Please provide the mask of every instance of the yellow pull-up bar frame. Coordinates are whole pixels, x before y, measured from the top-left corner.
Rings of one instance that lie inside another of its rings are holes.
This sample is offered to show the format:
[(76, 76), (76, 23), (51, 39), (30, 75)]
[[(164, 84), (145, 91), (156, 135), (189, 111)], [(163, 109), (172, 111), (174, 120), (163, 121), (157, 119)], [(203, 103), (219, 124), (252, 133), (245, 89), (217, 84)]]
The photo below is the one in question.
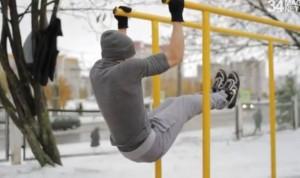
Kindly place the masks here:
[[(268, 35), (259, 34), (247, 32), (243, 31), (217, 27), (213, 26), (210, 27), (211, 31), (225, 35), (235, 36), (248, 38), (258, 40), (265, 41), (269, 41), (271, 40), (276, 43), (287, 44), (289, 44), (289, 41), (284, 39), (278, 38)], [(153, 15), (153, 14), (136, 11), (133, 10), (132, 12), (128, 13), (125, 12), (121, 9), (117, 8), (115, 12), (116, 15), (125, 16), (140, 19), (152, 21), (155, 21), (163, 23), (171, 24), (171, 20), (170, 18), (158, 15)], [(201, 22), (183, 22), (183, 26), (202, 30), (203, 26)]]
[[(236, 30), (215, 27), (210, 25), (210, 12), (226, 16), (247, 20), (279, 27), (295, 31), (300, 31), (300, 26), (293, 25), (265, 18), (261, 18), (244, 13), (236, 12), (224, 9), (196, 3), (185, 1), (185, 7), (191, 9), (200, 10), (203, 12), (202, 23), (190, 22), (184, 22), (183, 25), (187, 27), (202, 29), (203, 33), (203, 77), (203, 154), (203, 178), (210, 178), (210, 31), (221, 33), (225, 35), (230, 35), (242, 37), (246, 37), (252, 39), (267, 41), (269, 43), (268, 47), (269, 79), (270, 123), (271, 163), (271, 177), (276, 178), (276, 120), (275, 115), (276, 111), (275, 94), (274, 66), (273, 55), (273, 44), (278, 43), (289, 44), (288, 40), (277, 38), (270, 36)], [(152, 53), (158, 53), (159, 51), (158, 22), (171, 23), (170, 18), (139, 12), (133, 11), (130, 13), (126, 13), (118, 8), (115, 13), (117, 15), (137, 18), (152, 21)], [(153, 106), (155, 107), (159, 106), (160, 100), (160, 80), (159, 76), (153, 76), (153, 100), (154, 98)], [(162, 163), (160, 159), (155, 165), (155, 178), (162, 178)], [(170, 0), (164, 0), (167, 4)]]
[[(268, 52), (269, 58), (269, 68), (270, 76), (269, 80), (270, 88), (270, 116), (271, 138), (271, 156), (272, 174), (272, 178), (276, 178), (276, 153), (275, 140), (276, 142), (275, 131), (276, 126), (275, 119), (275, 115), (274, 115), (276, 107), (275, 106), (275, 90), (274, 88), (275, 84), (274, 80), (273, 57), (273, 43), (279, 43), (288, 44), (290, 41), (273, 37), (268, 35), (264, 35), (253, 33), (229, 29), (210, 26), (209, 21), (207, 21), (207, 17), (209, 17), (209, 12), (203, 14), (203, 25), (199, 24), (195, 22), (185, 22), (182, 24), (186, 27), (201, 29), (203, 30), (203, 63), (204, 69), (203, 73), (204, 98), (210, 98), (209, 90), (210, 88), (210, 80), (204, 79), (208, 76), (210, 79), (210, 44), (209, 31), (225, 34), (223, 35), (230, 35), (249, 38), (252, 39), (267, 41), (269, 42), (269, 48)], [(204, 99), (203, 107), (203, 136), (204, 140), (203, 149), (203, 177), (205, 178), (210, 177), (210, 103), (210, 99)], [(171, 23), (170, 18), (165, 17), (151, 14), (134, 11), (130, 13), (126, 13), (120, 9), (117, 9), (115, 13), (117, 15), (126, 16), (141, 19), (148, 20), (152, 22), (152, 36), (153, 42), (152, 51), (154, 54), (159, 52), (159, 47), (158, 22)], [(160, 100), (160, 79), (158, 75), (152, 78), (153, 83), (152, 88), (154, 101), (153, 106), (154, 108), (159, 106)], [(155, 163), (155, 178), (161, 178), (162, 176), (161, 162), (160, 160)]]
[[(258, 17), (244, 13), (211, 6), (199, 3), (192, 2), (188, 1), (184, 1), (185, 8), (193, 9), (202, 11), (203, 16), (208, 12), (229, 17), (241, 19), (264, 24), (278, 27), (297, 32), (300, 32), (300, 25), (294, 25), (270, 19)], [(277, 178), (276, 163), (276, 105), (275, 101), (276, 101), (275, 91), (274, 68), (273, 50), (273, 46), (274, 40), (268, 40), (269, 44), (268, 46), (269, 72), (269, 90), (270, 112), (269, 110), (270, 118), (270, 133), (271, 155), (271, 178)], [(209, 167), (203, 170), (203, 178), (210, 178), (210, 169)], [(210, 131), (207, 131), (205, 127), (203, 130), (204, 139), (210, 139)], [(210, 157), (205, 157), (203, 163), (210, 162)], [(209, 99), (207, 93), (204, 93), (203, 100)], [(207, 116), (203, 115), (203, 120), (211, 118), (208, 114)], [(171, 0), (163, 0), (163, 2), (167, 3)], [(203, 38), (211, 38), (208, 36), (204, 35)], [(202, 154), (210, 154), (210, 152), (208, 151)], [(205, 46), (202, 48), (206, 48), (205, 45), (211, 45), (209, 44), (202, 44)], [(203, 83), (208, 82), (204, 80)], [(202, 60), (205, 61), (205, 59)]]

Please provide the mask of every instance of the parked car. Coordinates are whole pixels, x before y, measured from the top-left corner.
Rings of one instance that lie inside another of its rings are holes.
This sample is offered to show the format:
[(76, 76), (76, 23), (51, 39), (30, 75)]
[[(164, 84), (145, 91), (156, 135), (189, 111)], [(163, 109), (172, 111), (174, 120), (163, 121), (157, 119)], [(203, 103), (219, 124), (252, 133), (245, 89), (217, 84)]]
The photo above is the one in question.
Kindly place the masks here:
[(54, 131), (55, 130), (61, 130), (74, 129), (80, 127), (81, 123), (78, 116), (62, 115), (58, 115), (60, 116), (52, 116), (50, 120), (51, 120), (51, 125)]
[(255, 109), (255, 105), (251, 103), (243, 103), (242, 105), (242, 109), (248, 110), (252, 110)]

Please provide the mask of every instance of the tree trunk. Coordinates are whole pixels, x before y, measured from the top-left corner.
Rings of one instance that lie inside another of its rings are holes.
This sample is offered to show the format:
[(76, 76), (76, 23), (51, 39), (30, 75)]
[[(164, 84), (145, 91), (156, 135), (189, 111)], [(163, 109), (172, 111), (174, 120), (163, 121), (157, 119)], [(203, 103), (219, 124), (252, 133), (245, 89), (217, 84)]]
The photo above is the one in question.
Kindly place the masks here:
[[(61, 161), (60, 156), (52, 130), (50, 122), (46, 103), (44, 93), (41, 86), (35, 81), (26, 65), (22, 44), (21, 35), (19, 24), (22, 17), (17, 11), (17, 7), (16, 0), (1, 0), (2, 24), (2, 31), (0, 45), (0, 62), (7, 78), (9, 90), (9, 95), (6, 95), (0, 82), (0, 100), (9, 116), (22, 133), (28, 142), (34, 156), (42, 167), (48, 164), (53, 166), (56, 164), (62, 164)], [(47, 4), (47, 0), (42, 0), (40, 9), (38, 6), (39, 2), (38, 0), (32, 0), (32, 3), (28, 7), (23, 14), (26, 14), (28, 9), (31, 9), (32, 21), (32, 37), (44, 26), (39, 24), (39, 21), (44, 24), (47, 5), (54, 3), (53, 12), (52, 16), (56, 15), (59, 0), (54, 0)], [(16, 65), (16, 70), (12, 69), (9, 63), (7, 44), (8, 41), (10, 43), (13, 55)]]
[(40, 132), (41, 143), (43, 146), (44, 151), (49, 155), (51, 156), (51, 157), (56, 163), (61, 164), (60, 155), (58, 150), (56, 146), (56, 141), (54, 135), (53, 136), (51, 125), (49, 119), (48, 111), (46, 107), (44, 91), (42, 89), (37, 83), (34, 88), (35, 88), (36, 98), (35, 102), (36, 104), (36, 108), (38, 115), (39, 124)]

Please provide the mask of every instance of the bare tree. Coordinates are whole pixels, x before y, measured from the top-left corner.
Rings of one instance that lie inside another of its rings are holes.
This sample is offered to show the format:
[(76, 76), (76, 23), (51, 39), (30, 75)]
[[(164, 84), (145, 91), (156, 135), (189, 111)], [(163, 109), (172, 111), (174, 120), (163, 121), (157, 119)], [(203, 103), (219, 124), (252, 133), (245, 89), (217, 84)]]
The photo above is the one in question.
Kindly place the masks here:
[[(37, 37), (39, 32), (45, 28), (45, 19), (47, 8), (48, 6), (52, 7), (52, 14), (51, 19), (56, 17), (59, 1), (59, 0), (47, 1), (49, 0), (32, 0), (24, 11), (25, 12), (19, 13), (16, 0), (1, 0), (2, 26), (2, 31), (0, 45), (0, 62), (6, 76), (9, 90), (9, 94), (5, 94), (2, 84), (0, 86), (0, 100), (12, 120), (22, 133), (28, 142), (35, 157), (41, 166), (48, 164), (50, 165), (61, 164), (60, 154), (57, 148), (55, 138), (52, 132), (44, 93), (42, 87), (34, 78), (30, 72), (26, 64), (22, 44), (20, 22), (25, 14), (31, 13), (31, 27), (32, 41), (38, 46), (41, 41)], [(9, 57), (10, 49), (11, 49), (16, 67), (15, 71), (11, 66)], [(6, 45), (9, 44), (10, 48)]]
[[(291, 16), (286, 16), (280, 17), (273, 12), (270, 11), (267, 7), (266, 3), (261, 0), (256, 0), (256, 3), (255, 1), (247, 0), (248, 5), (254, 9), (254, 13), (260, 12), (261, 13), (267, 17), (268, 17), (274, 20), (283, 21), (289, 21), (290, 18), (291, 20)], [(299, 49), (300, 49), (300, 33), (298, 32), (296, 32), (285, 29), (286, 34), (291, 38), (294, 44), (289, 47), (295, 47)], [(291, 14), (293, 14), (294, 18), (300, 18), (299, 12), (295, 12)]]

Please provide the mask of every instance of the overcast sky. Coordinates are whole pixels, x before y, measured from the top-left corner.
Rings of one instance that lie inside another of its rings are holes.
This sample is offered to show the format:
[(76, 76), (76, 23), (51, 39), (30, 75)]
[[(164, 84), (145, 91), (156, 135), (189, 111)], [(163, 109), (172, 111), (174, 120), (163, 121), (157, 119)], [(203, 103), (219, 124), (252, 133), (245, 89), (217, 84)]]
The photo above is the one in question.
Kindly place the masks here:
[[(66, 13), (60, 13), (57, 15), (61, 18), (62, 22), (63, 37), (59, 37), (58, 42), (58, 46), (62, 54), (69, 56), (76, 57), (80, 60), (80, 66), (86, 69), (85, 74), (87, 74), (90, 67), (101, 57), (101, 53), (99, 41), (100, 33), (93, 32), (88, 23), (91, 23), (94, 28), (99, 31), (103, 30), (99, 24), (100, 23), (96, 23), (96, 16), (90, 16), (90, 22), (85, 19), (78, 17), (75, 12), (72, 16), (72, 12)], [(151, 43), (151, 30), (150, 23), (145, 21), (130, 19), (129, 24), (128, 35), (134, 39), (134, 40), (143, 41), (147, 43)], [(275, 57), (276, 63), (275, 65), (276, 75), (282, 75), (286, 74), (295, 69), (295, 64), (300, 63), (293, 60), (299, 58), (299, 53), (294, 53), (283, 56), (279, 56)], [(169, 16), (169, 14), (167, 6), (159, 4), (161, 5), (141, 5), (133, 8), (137, 10), (161, 15)], [(30, 19), (28, 15), (23, 19), (21, 25), (22, 35), (24, 40), (30, 30)], [(264, 58), (266, 52), (263, 48), (258, 51), (252, 51), (246, 52), (248, 59), (251, 55), (256, 56), (255, 54), (260, 54), (260, 57)], [(116, 21), (112, 18), (107, 18), (104, 22), (105, 25), (112, 29), (116, 29)], [(171, 32), (169, 28), (162, 27), (160, 33), (167, 37)], [(193, 70), (193, 66), (196, 64), (187, 65), (186, 69)], [(189, 19), (189, 14), (186, 10), (184, 15), (185, 19)], [(289, 62), (281, 60), (280, 58), (292, 58)], [(189, 74), (191, 74), (195, 71), (185, 71)], [(199, 35), (199, 41), (201, 38)], [(235, 57), (239, 58), (240, 56)]]

